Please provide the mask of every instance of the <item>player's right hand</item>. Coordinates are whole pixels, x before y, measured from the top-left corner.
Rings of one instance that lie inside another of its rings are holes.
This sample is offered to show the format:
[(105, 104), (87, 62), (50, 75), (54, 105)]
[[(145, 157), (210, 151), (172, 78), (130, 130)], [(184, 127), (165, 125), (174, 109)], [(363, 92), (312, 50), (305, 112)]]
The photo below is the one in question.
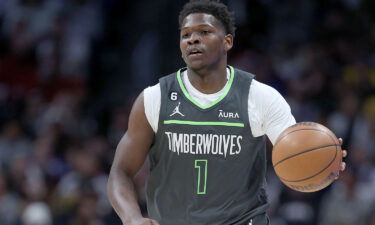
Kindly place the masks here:
[(122, 225), (160, 225), (157, 221), (147, 218), (143, 218), (141, 219), (130, 223), (124, 224)]

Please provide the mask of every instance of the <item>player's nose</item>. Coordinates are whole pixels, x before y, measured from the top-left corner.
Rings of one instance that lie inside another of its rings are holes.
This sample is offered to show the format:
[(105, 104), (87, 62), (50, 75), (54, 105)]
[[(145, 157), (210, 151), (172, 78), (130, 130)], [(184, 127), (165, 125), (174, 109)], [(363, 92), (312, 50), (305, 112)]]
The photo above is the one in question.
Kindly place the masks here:
[(191, 44), (196, 44), (200, 43), (200, 35), (194, 32), (194, 33), (191, 34), (188, 40), (188, 44), (193, 45)]

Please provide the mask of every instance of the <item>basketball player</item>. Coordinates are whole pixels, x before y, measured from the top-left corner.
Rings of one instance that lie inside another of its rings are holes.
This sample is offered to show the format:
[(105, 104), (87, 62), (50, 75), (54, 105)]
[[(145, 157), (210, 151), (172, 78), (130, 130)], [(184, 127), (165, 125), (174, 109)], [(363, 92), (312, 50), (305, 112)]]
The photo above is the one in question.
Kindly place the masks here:
[[(130, 114), (128, 130), (118, 145), (109, 180), (108, 190), (111, 203), (124, 224), (135, 225), (157, 224), (166, 225), (206, 225), (227, 224), (265, 225), (269, 223), (265, 213), (268, 205), (265, 190), (266, 161), (265, 134), (273, 144), (279, 134), (286, 128), (296, 123), (289, 106), (282, 96), (274, 89), (255, 80), (253, 75), (227, 65), (227, 52), (232, 48), (235, 28), (233, 18), (225, 5), (216, 1), (191, 1), (185, 5), (179, 16), (180, 28), (180, 48), (186, 67), (160, 79), (159, 84), (145, 89), (136, 100)], [(144, 162), (148, 154), (150, 162), (150, 174), (147, 185), (147, 203), (149, 218), (143, 218), (138, 205), (132, 179)]]

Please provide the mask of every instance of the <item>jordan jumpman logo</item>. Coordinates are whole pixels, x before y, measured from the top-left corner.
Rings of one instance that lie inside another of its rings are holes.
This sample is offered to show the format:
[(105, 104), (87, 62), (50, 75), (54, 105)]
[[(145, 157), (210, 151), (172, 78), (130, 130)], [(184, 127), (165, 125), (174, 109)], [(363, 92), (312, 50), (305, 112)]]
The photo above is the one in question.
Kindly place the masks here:
[(178, 114), (182, 116), (185, 116), (179, 111), (180, 101), (177, 106), (175, 108), (170, 116), (172, 116), (176, 114)]

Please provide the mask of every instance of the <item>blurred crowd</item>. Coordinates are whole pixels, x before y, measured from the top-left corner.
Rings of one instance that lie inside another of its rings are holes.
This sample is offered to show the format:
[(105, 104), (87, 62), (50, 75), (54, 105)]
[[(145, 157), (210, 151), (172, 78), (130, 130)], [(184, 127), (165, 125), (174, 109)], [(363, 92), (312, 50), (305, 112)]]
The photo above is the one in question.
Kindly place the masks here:
[[(110, 205), (106, 193), (106, 181), (117, 143), (126, 130), (129, 111), (134, 98), (143, 88), (156, 83), (158, 78), (183, 66), (183, 62), (179, 57), (177, 15), (185, 1), (111, 0), (0, 0), (0, 220), (2, 225), (112, 225), (121, 224)], [(343, 148), (348, 150), (347, 169), (335, 183), (322, 191), (308, 194), (292, 191), (281, 184), (270, 165), (268, 172), (268, 192), (271, 205), (269, 213), (273, 225), (375, 225), (375, 3), (371, 0), (229, 0), (224, 2), (235, 12), (237, 28), (234, 47), (229, 54), (229, 64), (256, 74), (256, 79), (275, 87), (287, 100), (297, 121), (312, 121), (324, 124), (344, 139)], [(137, 175), (136, 184), (143, 213), (147, 214), (144, 197), (144, 179), (147, 175), (146, 168)]]

